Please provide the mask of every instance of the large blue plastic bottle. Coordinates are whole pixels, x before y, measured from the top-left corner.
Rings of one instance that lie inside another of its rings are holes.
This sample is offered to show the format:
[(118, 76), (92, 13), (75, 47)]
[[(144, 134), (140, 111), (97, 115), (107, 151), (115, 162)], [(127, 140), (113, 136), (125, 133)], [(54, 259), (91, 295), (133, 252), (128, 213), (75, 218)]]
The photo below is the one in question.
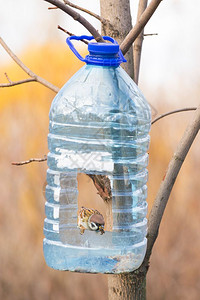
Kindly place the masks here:
[[(46, 218), (44, 222), (44, 254), (47, 264), (54, 269), (96, 273), (113, 273), (130, 272), (136, 269), (141, 265), (146, 251), (147, 214), (147, 189), (146, 185), (148, 174), (146, 167), (148, 163), (149, 132), (151, 121), (151, 115), (149, 105), (135, 83), (120, 66), (124, 59), (120, 51), (117, 42), (108, 37), (103, 37), (112, 43), (103, 43), (89, 42), (88, 47), (89, 55), (84, 59), (80, 56), (71, 43), (71, 39), (92, 39), (92, 37), (84, 36), (78, 37), (74, 36), (67, 39), (68, 44), (73, 52), (86, 64), (66, 83), (53, 100), (50, 111), (50, 120), (48, 140), (49, 147), (46, 194)], [(78, 204), (77, 173), (105, 175), (109, 178), (112, 194), (112, 230), (106, 231), (103, 235), (87, 229), (82, 236), (77, 225)]]

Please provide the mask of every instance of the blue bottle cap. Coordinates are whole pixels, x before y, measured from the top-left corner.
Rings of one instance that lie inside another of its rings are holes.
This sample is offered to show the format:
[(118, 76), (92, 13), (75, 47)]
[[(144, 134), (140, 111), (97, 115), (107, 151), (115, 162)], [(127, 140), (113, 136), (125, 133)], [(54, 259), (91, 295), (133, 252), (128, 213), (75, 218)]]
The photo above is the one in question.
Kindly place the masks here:
[(119, 46), (118, 44), (104, 43), (94, 43), (92, 42), (88, 44), (88, 50), (91, 54), (93, 51), (93, 53), (102, 55), (111, 54), (118, 54), (119, 50)]
[(126, 61), (119, 47), (119, 44), (112, 38), (108, 36), (103, 36), (103, 39), (112, 43), (97, 43), (92, 42), (88, 44), (88, 48), (89, 54), (84, 58), (80, 55), (71, 42), (72, 39), (77, 40), (81, 40), (85, 39), (90, 40), (94, 39), (93, 36), (88, 36), (82, 35), (84, 36), (72, 36), (66, 39), (66, 41), (68, 45), (72, 51), (80, 60), (89, 64), (105, 66), (110, 66), (115, 67), (119, 66), (121, 62), (126, 62)]

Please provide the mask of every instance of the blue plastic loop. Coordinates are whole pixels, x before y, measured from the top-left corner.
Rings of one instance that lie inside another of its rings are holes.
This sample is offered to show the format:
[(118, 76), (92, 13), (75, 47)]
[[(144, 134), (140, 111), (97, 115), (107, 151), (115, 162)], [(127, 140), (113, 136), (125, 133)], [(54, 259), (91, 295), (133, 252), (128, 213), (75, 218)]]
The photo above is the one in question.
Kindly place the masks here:
[(112, 38), (108, 36), (103, 36), (103, 39), (111, 42), (115, 47), (110, 47), (111, 44), (105, 43), (91, 43), (88, 45), (88, 49), (91, 53), (84, 58), (83, 58), (75, 48), (71, 41), (72, 40), (81, 40), (85, 39), (90, 41), (94, 39), (94, 38), (95, 37), (91, 36), (81, 35), (83, 36), (71, 36), (66, 39), (66, 41), (69, 47), (72, 51), (77, 57), (80, 60), (88, 64), (102, 65), (105, 66), (119, 66), (121, 62), (126, 62), (126, 60), (123, 55), (121, 51), (117, 42)]

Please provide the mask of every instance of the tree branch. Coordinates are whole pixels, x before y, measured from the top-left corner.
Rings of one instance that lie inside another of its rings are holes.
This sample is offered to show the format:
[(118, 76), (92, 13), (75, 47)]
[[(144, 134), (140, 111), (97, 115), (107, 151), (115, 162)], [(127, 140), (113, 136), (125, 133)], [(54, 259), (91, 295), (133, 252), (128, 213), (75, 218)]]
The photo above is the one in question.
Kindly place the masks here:
[(153, 33), (149, 34), (143, 34), (143, 36), (154, 36), (159, 34), (157, 33)]
[[(133, 51), (134, 59), (134, 80), (136, 84), (138, 84), (139, 76), (140, 64), (142, 48), (144, 32), (144, 29), (143, 29), (136, 39), (134, 45)], [(146, 9), (148, 0), (140, 0), (138, 6), (137, 22), (138, 22), (141, 16), (145, 10)]]
[(189, 107), (191, 108), (185, 108), (179, 109), (165, 113), (161, 115), (154, 119), (151, 123), (152, 125), (158, 121), (159, 120), (163, 118), (172, 114), (178, 113), (181, 112), (196, 110), (198, 108), (194, 107)]
[(36, 79), (32, 78), (28, 78), (28, 79), (21, 80), (13, 82), (14, 81), (7, 83), (2, 83), (0, 84), (0, 88), (7, 87), (11, 87), (17, 85), (24, 84), (22, 83), (36, 82)]
[(12, 83), (12, 81), (9, 77), (7, 73), (5, 72), (4, 74), (6, 78), (9, 82), (10, 83)]
[(98, 192), (98, 193), (105, 202), (108, 202), (112, 200), (112, 195), (110, 181), (108, 177), (104, 175), (99, 175), (87, 174), (93, 181), (94, 184)]
[[(37, 75), (33, 72), (26, 66), (23, 63), (11, 50), (0, 36), (0, 43), (5, 50), (9, 55), (20, 67), (22, 69), (34, 80), (29, 80), (31, 81), (35, 81), (40, 83), (50, 89), (57, 93), (59, 90), (59, 88), (55, 86), (41, 77)], [(18, 84), (22, 83), (24, 82), (21, 82)], [(6, 86), (10, 86), (12, 85), (8, 85)]]
[(128, 51), (132, 44), (138, 36), (145, 26), (155, 11), (162, 0), (152, 0), (141, 16), (138, 21), (132, 29), (128, 34), (122, 43), (120, 47), (121, 50), (124, 55), (127, 51)]
[(43, 1), (48, 2), (56, 6), (65, 12), (73, 18), (74, 20), (79, 22), (90, 32), (97, 42), (104, 42), (103, 38), (102, 37), (94, 27), (83, 17), (78, 13), (71, 8), (66, 5), (63, 3), (57, 0), (45, 0)]
[(33, 162), (42, 162), (47, 161), (47, 157), (48, 156), (44, 155), (44, 158), (32, 158), (28, 160), (19, 162), (12, 162), (12, 165), (19, 166), (25, 165)]
[[(74, 36), (74, 34), (66, 30), (59, 25), (58, 24), (58, 29), (62, 30), (64, 32), (70, 36)], [(89, 43), (85, 40), (83, 39), (79, 40), (86, 44), (87, 44)]]
[(63, 0), (65, 4), (70, 6), (74, 8), (84, 12), (94, 17), (100, 21), (101, 23), (105, 24), (107, 21), (105, 19), (98, 15), (93, 12), (92, 12), (89, 10), (74, 4), (67, 0)]
[(148, 238), (146, 255), (143, 263), (140, 269), (144, 268), (142, 267), (148, 268), (149, 258), (150, 258), (153, 246), (157, 238), (159, 229), (163, 214), (173, 187), (181, 167), (192, 144), (200, 128), (200, 104), (195, 112), (194, 116), (188, 125), (186, 129), (170, 162), (165, 176), (161, 184), (151, 210), (148, 223), (148, 231), (147, 238)]

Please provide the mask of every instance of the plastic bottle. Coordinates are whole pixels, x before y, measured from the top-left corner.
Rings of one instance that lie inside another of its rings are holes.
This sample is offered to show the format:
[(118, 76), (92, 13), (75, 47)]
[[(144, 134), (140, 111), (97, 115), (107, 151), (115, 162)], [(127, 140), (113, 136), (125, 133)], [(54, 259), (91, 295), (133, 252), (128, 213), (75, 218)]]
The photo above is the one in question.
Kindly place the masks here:
[[(90, 42), (88, 46), (89, 55), (83, 60), (71, 43), (71, 39), (93, 39), (92, 37), (84, 36), (78, 37), (74, 36), (67, 39), (67, 43), (78, 58), (87, 63), (63, 86), (53, 100), (50, 111), (50, 120), (48, 140), (49, 147), (46, 195), (46, 218), (44, 222), (44, 254), (47, 264), (54, 269), (96, 273), (113, 273), (130, 272), (138, 268), (142, 262), (146, 251), (146, 240), (147, 222), (146, 218), (147, 208), (146, 198), (148, 190), (146, 186), (148, 174), (147, 169), (148, 160), (149, 134), (151, 119), (150, 107), (137, 86), (124, 70), (120, 67), (120, 63), (125, 61), (116, 41), (108, 37), (103, 37), (112, 43), (102, 43)], [(112, 214), (113, 222), (111, 231), (106, 231), (103, 235), (87, 229), (82, 236), (77, 225), (78, 204), (77, 173), (96, 174), (105, 175), (109, 178), (112, 194)]]

